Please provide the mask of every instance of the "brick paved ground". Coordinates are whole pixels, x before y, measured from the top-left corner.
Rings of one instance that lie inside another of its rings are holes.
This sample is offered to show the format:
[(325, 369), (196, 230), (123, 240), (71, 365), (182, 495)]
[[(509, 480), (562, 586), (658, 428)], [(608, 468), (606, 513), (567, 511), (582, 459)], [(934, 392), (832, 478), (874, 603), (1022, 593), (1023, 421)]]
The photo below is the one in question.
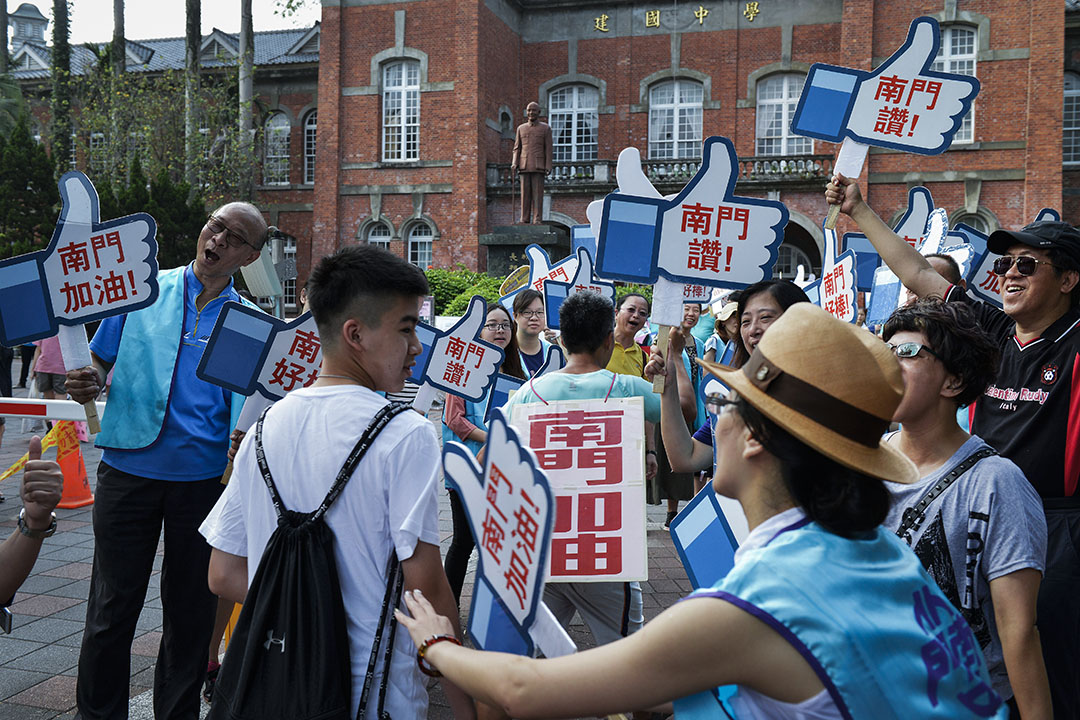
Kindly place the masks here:
[[(11, 608), (15, 616), (13, 633), (0, 637), (0, 720), (38, 720), (74, 717), (76, 669), (84, 622), (94, 544), (91, 522), (92, 507), (73, 510), (58, 510), (58, 532), (44, 544), (32, 575), (24, 583)], [(664, 506), (648, 507), (649, 582), (643, 583), (644, 610), (647, 621), (690, 591), (689, 583), (676, 555), (668, 532), (663, 529)], [(162, 620), (159, 586), (160, 547), (131, 654), (131, 718), (152, 718), (151, 689)], [(23, 429), (21, 420), (8, 420), (0, 451), (0, 471), (10, 466), (25, 452), (34, 428)], [(0, 507), (0, 538), (5, 538), (15, 526), (20, 506), (17, 476), (0, 484), (0, 490), (8, 499)], [(441, 542), (444, 554), (451, 537), (451, 516), (446, 494), (441, 492), (439, 513)], [(452, 717), (438, 684), (432, 687), (429, 717), (440, 720)], [(96, 483), (96, 469), (101, 453), (90, 443), (83, 443), (82, 448), (92, 488)], [(578, 618), (570, 633), (580, 648), (592, 645), (591, 634)], [(462, 621), (467, 617), (475, 558), (475, 553), (462, 600)], [(16, 389), (16, 396), (25, 396), (26, 390)], [(12, 373), (18, 378), (18, 361)], [(36, 432), (44, 434), (40, 424)]]

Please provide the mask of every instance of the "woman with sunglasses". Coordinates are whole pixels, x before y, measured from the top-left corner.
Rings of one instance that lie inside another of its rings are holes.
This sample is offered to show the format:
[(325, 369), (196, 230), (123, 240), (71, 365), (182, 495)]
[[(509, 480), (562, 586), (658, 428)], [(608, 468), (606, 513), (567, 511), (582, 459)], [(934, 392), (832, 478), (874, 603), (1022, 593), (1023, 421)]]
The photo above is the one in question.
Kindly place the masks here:
[[(443, 445), (452, 440), (462, 442), (473, 454), (477, 454), (486, 441), (488, 428), (485, 419), (488, 397), (486, 392), (482, 399), (474, 402), (448, 393), (445, 403), (442, 428)], [(469, 560), (475, 546), (474, 539), (461, 501), (456, 491), (447, 486), (452, 514), (453, 536), (445, 558), (444, 568), (456, 601), (460, 602), (460, 598)], [(521, 366), (513, 320), (505, 307), (496, 304), (489, 307), (479, 338), (496, 345), (504, 350), (505, 356), (500, 372), (523, 380), (527, 379)]]
[[(472, 696), (515, 717), (585, 717), (661, 706), (675, 699), (730, 684), (739, 686), (731, 702), (739, 718), (857, 718), (1006, 717), (1003, 703), (990, 686), (985, 663), (966, 624), (899, 538), (881, 527), (890, 502), (883, 481), (914, 482), (918, 471), (901, 453), (879, 441), (903, 395), (902, 373), (891, 350), (874, 336), (838, 321), (816, 306), (797, 304), (776, 322), (741, 371), (706, 365), (738, 395), (717, 399), (716, 446), (718, 458), (714, 489), (740, 501), (752, 528), (726, 578), (666, 610), (637, 633), (617, 642), (565, 657), (541, 660), (475, 651), (451, 643), (452, 627), (420, 594), (407, 593), (404, 599), (412, 616), (396, 613), (418, 646), (421, 668), (444, 675)], [(844, 373), (836, 372), (835, 358), (844, 358)]]
[(513, 305), (514, 318), (517, 328), (515, 335), (522, 365), (528, 377), (532, 376), (543, 366), (550, 343), (542, 335), (547, 328), (543, 295), (529, 286), (515, 295)]
[(912, 546), (923, 565), (970, 626), (985, 656), (994, 688), (1008, 702), (1011, 718), (1052, 718), (1053, 713), (1038, 631), (1035, 626), (1036, 600), (1045, 563), (1046, 523), (1039, 497), (1017, 466), (996, 454), (980, 437), (968, 434), (956, 423), (957, 407), (965, 407), (978, 398), (995, 376), (999, 354), (989, 337), (978, 328), (974, 314), (966, 305), (931, 300), (909, 305), (896, 311), (884, 325), (883, 336), (898, 358), (907, 391), (893, 418), (902, 428), (885, 439), (915, 462), (922, 479), (909, 485), (886, 482), (893, 501), (885, 526)]

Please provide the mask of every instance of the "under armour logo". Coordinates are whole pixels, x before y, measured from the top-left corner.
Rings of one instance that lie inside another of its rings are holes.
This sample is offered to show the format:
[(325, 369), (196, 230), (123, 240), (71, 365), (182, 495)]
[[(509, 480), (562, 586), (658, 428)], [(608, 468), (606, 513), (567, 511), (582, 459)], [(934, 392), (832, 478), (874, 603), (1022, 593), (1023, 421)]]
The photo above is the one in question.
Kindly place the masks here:
[(271, 645), (279, 645), (281, 654), (285, 652), (285, 637), (284, 635), (279, 639), (273, 637), (273, 630), (267, 631), (267, 639), (264, 645), (265, 649), (269, 650)]

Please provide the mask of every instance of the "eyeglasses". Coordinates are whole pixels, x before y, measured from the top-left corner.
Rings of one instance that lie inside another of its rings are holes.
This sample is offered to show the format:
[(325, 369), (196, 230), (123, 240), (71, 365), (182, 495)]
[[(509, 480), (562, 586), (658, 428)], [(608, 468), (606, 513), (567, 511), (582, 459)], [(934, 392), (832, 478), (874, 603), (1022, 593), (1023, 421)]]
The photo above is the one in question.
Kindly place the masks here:
[(1024, 276), (1031, 276), (1036, 272), (1040, 264), (1052, 267), (1058, 267), (1047, 261), (1041, 260), (1028, 256), (1015, 256), (1005, 255), (995, 259), (993, 263), (993, 272), (999, 276), (1004, 276), (1015, 263), (1018, 272)]
[(238, 248), (245, 245), (253, 249), (258, 250), (255, 246), (250, 243), (241, 235), (231, 230), (220, 219), (213, 215), (210, 215), (205, 225), (214, 235), (218, 235), (225, 231), (226, 235), (226, 244), (232, 248)]
[(716, 393), (707, 396), (705, 405), (708, 412), (714, 415), (719, 415), (730, 411), (734, 411), (740, 400), (737, 398), (732, 398)]
[(542, 317), (545, 314), (543, 310), (526, 310), (518, 313), (524, 317), (534, 319)]
[(486, 323), (483, 327), (483, 329), (491, 331), (507, 331), (511, 329), (511, 324), (506, 322), (499, 322), (497, 323)]
[(943, 361), (941, 356), (925, 345), (913, 342), (906, 342), (895, 345), (888, 344), (898, 358), (902, 358), (907, 359), (916, 357), (922, 349), (933, 357)]

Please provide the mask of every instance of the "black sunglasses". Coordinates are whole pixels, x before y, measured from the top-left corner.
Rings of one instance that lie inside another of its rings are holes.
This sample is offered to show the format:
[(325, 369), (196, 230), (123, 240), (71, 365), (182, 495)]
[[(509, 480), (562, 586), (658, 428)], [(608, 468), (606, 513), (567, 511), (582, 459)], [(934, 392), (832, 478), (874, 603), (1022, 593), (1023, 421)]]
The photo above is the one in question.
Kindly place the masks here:
[(1017, 269), (1020, 274), (1024, 276), (1031, 276), (1036, 272), (1040, 264), (1047, 265), (1051, 267), (1058, 267), (1049, 262), (1041, 260), (1028, 256), (1015, 256), (1005, 255), (995, 259), (993, 263), (993, 272), (999, 276), (1004, 276), (1015, 263)]
[(942, 361), (942, 357), (927, 346), (913, 342), (906, 342), (895, 345), (890, 343), (888, 344), (898, 358), (913, 358), (917, 356), (921, 350), (925, 350), (929, 355)]

